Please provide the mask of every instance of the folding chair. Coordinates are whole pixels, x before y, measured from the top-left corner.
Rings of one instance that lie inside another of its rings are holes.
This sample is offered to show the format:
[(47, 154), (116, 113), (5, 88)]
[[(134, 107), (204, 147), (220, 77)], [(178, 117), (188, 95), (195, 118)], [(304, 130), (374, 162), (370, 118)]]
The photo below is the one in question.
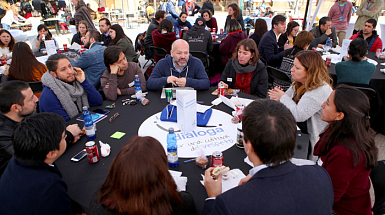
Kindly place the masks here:
[(205, 68), (206, 73), (208, 73), (209, 67), (209, 57), (205, 52), (199, 51), (190, 51), (190, 54), (195, 57), (201, 60)]
[(287, 74), (287, 73), (279, 69), (269, 66), (267, 66), (267, 70), (269, 77), (269, 82), (270, 88), (273, 88), (277, 86), (281, 87), (282, 90), (286, 91), (290, 86), (292, 82), (291, 78)]

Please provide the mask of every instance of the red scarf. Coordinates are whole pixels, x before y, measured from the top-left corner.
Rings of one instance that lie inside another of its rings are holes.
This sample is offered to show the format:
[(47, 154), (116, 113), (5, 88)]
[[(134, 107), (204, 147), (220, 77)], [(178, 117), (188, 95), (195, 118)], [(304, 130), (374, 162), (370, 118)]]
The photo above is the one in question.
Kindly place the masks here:
[(234, 33), (238, 33), (242, 32), (242, 29), (241, 29), (237, 31), (233, 31), (229, 33), (227, 34), (229, 35)]
[(251, 82), (254, 72), (249, 72), (251, 73), (236, 73), (236, 77), (234, 86), (232, 87), (235, 89), (240, 89), (240, 90), (242, 93), (251, 94), (251, 88), (250, 86)]

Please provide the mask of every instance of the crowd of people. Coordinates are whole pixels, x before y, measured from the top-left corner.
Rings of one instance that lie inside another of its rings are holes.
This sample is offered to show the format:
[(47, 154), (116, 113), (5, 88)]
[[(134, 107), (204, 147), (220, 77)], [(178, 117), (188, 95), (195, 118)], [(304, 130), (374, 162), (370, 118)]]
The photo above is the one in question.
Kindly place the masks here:
[[(382, 49), (382, 41), (376, 32), (378, 16), (372, 5), (384, 6), (376, 0), (364, 0), (357, 12), (359, 16), (346, 56), (335, 66), (338, 86), (334, 85), (321, 54), (310, 49), (324, 46), (330, 38), (332, 48), (342, 44), (351, 15), (352, 3), (345, 0), (339, 0), (332, 7), (327, 17), (320, 18), (318, 25), (309, 31), (299, 31), (300, 26), (295, 20), (286, 24), (286, 17), (279, 15), (272, 17), (270, 31), (264, 19), (256, 19), (253, 33), (246, 35), (241, 9), (234, 3), (229, 4), (224, 31), (225, 35), (219, 46), (224, 70), (219, 72), (219, 84), (259, 98), (246, 107), (242, 119), (245, 151), (253, 167), (237, 187), (222, 194), (221, 174), (216, 181), (211, 176), (212, 168), (206, 169), (204, 184), (207, 194), (202, 214), (253, 214), (257, 211), (262, 214), (329, 214), (371, 214), (370, 185), (369, 174), (377, 164), (378, 150), (374, 143), (375, 132), (370, 126), (370, 101), (362, 91), (348, 85), (352, 83), (368, 85), (376, 67), (367, 61), (367, 52)], [(135, 93), (134, 78), (139, 77), (143, 91), (159, 90), (165, 87), (190, 87), (196, 90), (209, 90), (213, 74), (206, 72), (205, 61), (192, 56), (191, 52), (201, 52), (209, 56), (213, 49), (212, 33), (218, 33), (218, 27), (211, 1), (207, 0), (201, 8), (194, 0), (180, 1), (171, 0), (164, 2), (151, 20), (142, 43), (146, 59), (155, 59), (155, 66), (147, 80), (138, 64), (133, 41), (125, 34), (121, 24), (112, 25), (106, 17), (99, 20), (100, 31), (96, 30), (83, 0), (73, 0), (76, 10), (75, 16), (67, 19), (78, 27), (71, 43), (83, 44), (86, 49), (76, 61), (60, 53), (50, 55), (44, 65), (33, 54), (45, 50), (45, 40), (53, 40), (58, 49), (59, 45), (45, 24), (37, 25), (38, 34), (31, 42), (31, 46), (24, 42), (16, 42), (8, 30), (9, 25), (6, 20), (0, 33), (0, 54), (13, 62), (1, 78), (0, 93), (0, 201), (7, 204), (0, 208), (0, 214), (30, 214), (48, 214), (55, 210), (59, 214), (73, 214), (65, 182), (54, 162), (65, 152), (67, 146), (79, 141), (82, 132), (77, 124), (65, 125), (80, 114), (85, 107), (102, 105), (103, 97), (114, 102), (118, 97)], [(189, 192), (178, 192), (174, 181), (167, 168), (167, 157), (161, 144), (153, 137), (132, 137), (120, 150), (113, 161), (106, 179), (90, 200), (90, 211), (94, 214), (197, 214), (194, 201)], [(308, 158), (317, 165), (305, 166), (296, 166), (290, 160), (294, 155), (298, 127), (310, 136)], [(292, 81), (284, 84), (274, 80), (278, 85), (269, 88), (270, 78), (267, 71), (270, 67), (284, 71)], [(43, 90), (35, 94), (27, 82), (41, 81)], [(163, 49), (168, 53), (162, 56), (152, 52), (154, 46)], [(193, 23), (187, 22), (187, 16), (202, 15)], [(177, 15), (175, 7), (180, 7), (181, 13)], [(7, 13), (14, 14), (11, 6)], [(285, 204), (284, 209), (276, 204)]]

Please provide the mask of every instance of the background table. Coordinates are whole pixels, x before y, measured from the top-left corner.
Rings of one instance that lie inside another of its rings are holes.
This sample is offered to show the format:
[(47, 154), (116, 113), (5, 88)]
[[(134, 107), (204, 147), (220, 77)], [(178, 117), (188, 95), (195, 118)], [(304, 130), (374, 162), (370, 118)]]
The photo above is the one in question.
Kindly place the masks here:
[[(77, 163), (70, 161), (70, 158), (83, 149), (87, 140), (84, 136), (76, 143), (72, 146), (68, 147), (65, 153), (55, 162), (63, 176), (63, 180), (67, 183), (69, 196), (83, 207), (86, 213), (89, 213), (89, 202), (93, 193), (103, 184), (108, 173), (112, 161), (120, 149), (131, 137), (135, 136), (142, 122), (152, 115), (161, 111), (167, 104), (166, 99), (160, 99), (160, 91), (150, 91), (147, 97), (150, 101), (149, 105), (145, 106), (139, 104), (132, 106), (129, 105), (123, 106), (121, 100), (129, 96), (120, 97), (115, 101), (117, 107), (111, 110), (107, 118), (97, 123), (96, 142), (101, 141), (110, 144), (111, 148), (111, 154), (105, 158), (100, 157), (100, 162), (91, 165), (86, 158)], [(204, 201), (207, 196), (206, 191), (199, 181), (202, 180), (201, 175), (205, 172), (193, 162), (183, 164), (184, 159), (179, 159), (179, 166), (170, 169), (183, 172), (182, 176), (187, 176), (188, 180), (186, 188), (189, 193), (193, 196), (198, 214), (200, 214), (203, 207)], [(223, 152), (224, 158), (224, 165), (240, 169), (247, 175), (251, 167), (243, 161), (246, 155), (243, 149), (238, 148), (234, 146)], [(302, 134), (297, 140), (297, 145), (295, 151), (295, 157), (300, 158), (305, 158), (307, 154), (307, 147), (309, 140), (308, 135)], [(217, 97), (210, 94), (215, 89), (213, 88), (207, 91), (199, 91), (197, 94), (197, 101), (203, 101), (207, 105)], [(120, 131), (126, 133), (120, 140), (109, 138), (115, 131)], [(230, 113), (232, 109), (222, 103), (214, 108)], [(117, 112), (121, 115), (112, 123), (109, 123), (107, 119)], [(100, 109), (115, 102), (104, 101)], [(82, 122), (73, 119), (69, 123), (77, 123), (82, 126)], [(240, 94), (241, 97), (253, 98), (252, 96), (244, 94)], [(94, 106), (91, 110), (98, 108)]]

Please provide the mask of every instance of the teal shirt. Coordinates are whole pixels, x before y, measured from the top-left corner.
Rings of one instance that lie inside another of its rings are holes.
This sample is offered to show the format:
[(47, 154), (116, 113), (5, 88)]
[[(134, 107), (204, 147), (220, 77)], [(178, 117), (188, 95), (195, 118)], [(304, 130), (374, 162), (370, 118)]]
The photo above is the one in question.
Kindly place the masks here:
[(375, 65), (365, 60), (358, 62), (350, 60), (346, 61), (340, 62), (336, 64), (335, 69), (337, 77), (337, 83), (343, 83), (348, 82), (350, 83), (369, 84), (369, 83), (374, 72), (376, 67)]

